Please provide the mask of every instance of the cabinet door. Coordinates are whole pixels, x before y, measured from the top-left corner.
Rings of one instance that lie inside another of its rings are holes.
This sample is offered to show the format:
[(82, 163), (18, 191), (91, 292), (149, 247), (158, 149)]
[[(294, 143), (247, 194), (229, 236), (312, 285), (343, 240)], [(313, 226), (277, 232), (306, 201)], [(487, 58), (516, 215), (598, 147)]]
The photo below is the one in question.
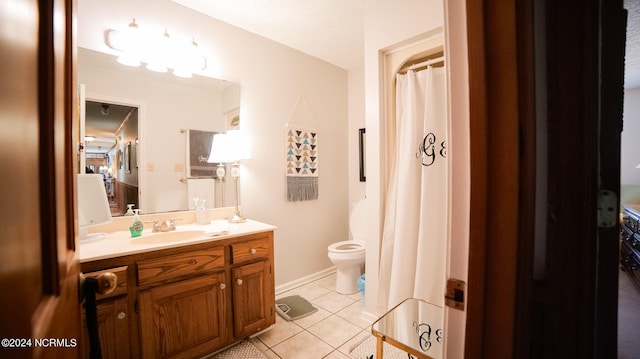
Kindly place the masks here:
[(258, 262), (237, 267), (232, 270), (233, 292), (234, 330), (236, 339), (255, 333), (266, 328), (275, 322), (275, 316), (274, 311), (275, 299), (273, 287), (273, 275), (271, 266), (268, 260)]
[[(118, 359), (130, 357), (129, 346), (129, 313), (127, 305), (127, 297), (122, 298), (105, 300), (97, 304), (97, 312), (98, 328), (101, 347), (102, 359)], [(83, 338), (82, 342), (83, 348), (84, 358), (88, 358), (90, 349), (89, 342), (88, 330), (86, 326), (86, 315), (83, 310)]]
[(224, 273), (217, 273), (165, 285), (147, 290), (139, 293), (140, 323), (140, 328), (143, 358), (191, 358), (201, 356), (220, 348), (226, 344), (226, 331), (225, 314), (226, 309)]

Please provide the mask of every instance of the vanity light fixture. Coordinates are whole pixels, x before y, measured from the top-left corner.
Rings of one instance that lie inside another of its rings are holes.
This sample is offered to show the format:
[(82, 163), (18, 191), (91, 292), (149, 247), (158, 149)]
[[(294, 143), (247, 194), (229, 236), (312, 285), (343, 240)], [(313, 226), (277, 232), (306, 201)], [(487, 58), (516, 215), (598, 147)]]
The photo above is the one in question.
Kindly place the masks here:
[(198, 45), (193, 37), (191, 43), (182, 49), (176, 49), (175, 67), (172, 73), (176, 76), (186, 78), (191, 78), (193, 72), (206, 67), (206, 58), (202, 55)]
[(113, 29), (107, 30), (106, 42), (109, 47), (119, 52), (118, 62), (124, 65), (138, 67), (144, 62), (147, 69), (157, 72), (166, 72), (171, 68), (174, 75), (179, 77), (190, 78), (193, 73), (206, 69), (206, 58), (202, 53), (196, 41), (192, 38), (190, 42), (182, 42), (170, 37), (167, 28), (163, 33), (146, 31), (139, 27), (134, 18), (125, 30), (121, 31)]
[(166, 28), (164, 34), (160, 37), (154, 37), (149, 44), (148, 57), (148, 62), (146, 68), (154, 72), (165, 73), (171, 65), (171, 61), (170, 59), (174, 52), (171, 39)]
[(139, 50), (141, 46), (140, 31), (134, 17), (132, 21), (123, 32), (113, 30), (108, 33), (107, 40), (109, 46), (115, 49), (122, 51), (117, 60), (120, 63), (127, 66), (136, 67), (141, 65), (140, 51)]

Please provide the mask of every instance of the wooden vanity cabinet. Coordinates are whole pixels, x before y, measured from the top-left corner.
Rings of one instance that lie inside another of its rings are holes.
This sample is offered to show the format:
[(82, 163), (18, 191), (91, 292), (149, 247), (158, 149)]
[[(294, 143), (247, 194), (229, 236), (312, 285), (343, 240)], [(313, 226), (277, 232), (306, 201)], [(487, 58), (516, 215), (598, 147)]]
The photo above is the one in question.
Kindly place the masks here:
[(193, 358), (212, 352), (226, 344), (227, 340), (227, 324), (225, 323), (227, 304), (225, 292), (224, 273), (216, 273), (161, 286), (139, 292), (138, 298), (139, 302), (140, 327), (143, 358)]
[[(128, 358), (130, 354), (129, 341), (129, 311), (126, 298), (115, 298), (117, 299), (108, 300), (97, 303), (97, 316), (102, 357), (104, 359), (111, 359)], [(84, 358), (89, 358), (90, 349), (88, 333), (85, 324), (83, 335), (83, 348)]]
[(259, 238), (231, 245), (233, 266), (232, 270), (234, 322), (235, 337), (244, 337), (264, 329), (275, 322), (275, 294), (273, 278), (273, 258), (271, 254), (272, 248), (269, 238)]
[(138, 304), (139, 308), (142, 358), (188, 358), (213, 351), (227, 343), (226, 321), (227, 300), (224, 270), (224, 246), (211, 247), (170, 254), (136, 262), (138, 289)]
[[(127, 266), (95, 272), (85, 273), (85, 277), (95, 277), (104, 272), (111, 272), (115, 274), (119, 280), (115, 291), (107, 295), (96, 295), (96, 301), (97, 317), (99, 336), (101, 344), (102, 359), (116, 359), (129, 357), (130, 353), (129, 341), (130, 333), (129, 329), (130, 325), (129, 321), (130, 313), (127, 297), (128, 288), (126, 275), (127, 273)], [(84, 306), (82, 316), (83, 320), (82, 345), (83, 357), (88, 359), (90, 351), (88, 330), (86, 326)]]
[[(273, 259), (273, 231), (263, 232), (173, 248), (83, 263), (82, 268), (84, 272), (123, 264), (128, 270), (124, 278), (130, 282), (127, 293), (116, 298), (121, 302), (98, 301), (98, 311), (118, 313), (118, 310), (127, 312), (127, 324), (113, 325), (113, 315), (106, 315), (99, 328), (103, 351), (103, 358), (199, 358), (267, 328), (275, 322), (275, 297)], [(105, 350), (107, 346), (117, 348), (118, 352), (111, 356), (111, 349)]]

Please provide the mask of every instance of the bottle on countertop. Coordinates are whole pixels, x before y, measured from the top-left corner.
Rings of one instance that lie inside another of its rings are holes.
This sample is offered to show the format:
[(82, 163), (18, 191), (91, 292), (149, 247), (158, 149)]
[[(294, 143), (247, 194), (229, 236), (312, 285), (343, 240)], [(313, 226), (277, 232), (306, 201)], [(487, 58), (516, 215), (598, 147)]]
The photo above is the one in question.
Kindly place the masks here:
[(139, 209), (135, 209), (134, 212), (134, 216), (132, 226), (128, 229), (130, 229), (131, 235), (133, 237), (137, 237), (142, 235), (143, 227), (144, 227), (142, 222), (139, 217)]
[(204, 199), (200, 199), (196, 197), (197, 198), (194, 198), (196, 218), (196, 223), (199, 225), (207, 225), (211, 223), (211, 220), (210, 220), (208, 211), (205, 207), (206, 200)]
[(134, 215), (134, 211), (133, 210), (134, 204), (128, 204), (127, 206), (128, 208), (126, 212), (125, 213), (126, 216), (132, 216)]

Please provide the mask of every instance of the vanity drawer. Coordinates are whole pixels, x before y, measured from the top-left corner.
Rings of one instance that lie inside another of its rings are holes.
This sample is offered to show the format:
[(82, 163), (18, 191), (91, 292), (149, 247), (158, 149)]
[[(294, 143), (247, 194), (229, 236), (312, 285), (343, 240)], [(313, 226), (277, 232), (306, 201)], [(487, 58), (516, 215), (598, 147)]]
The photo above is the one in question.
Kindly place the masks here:
[(191, 277), (195, 275), (202, 274), (224, 268), (224, 246), (211, 248), (176, 254), (168, 256), (141, 261), (137, 263), (137, 275), (138, 285), (142, 286), (150, 284)]
[(268, 257), (272, 250), (271, 242), (269, 237), (262, 237), (257, 239), (244, 242), (237, 243), (231, 244), (232, 259), (232, 263), (237, 263), (252, 260), (256, 258)]
[(108, 294), (104, 295), (96, 293), (96, 300), (100, 300), (103, 299), (117, 296), (127, 294), (128, 290), (127, 276), (127, 272), (128, 266), (121, 266), (123, 267), (112, 268), (93, 272), (85, 273), (84, 274), (86, 278), (96, 277), (101, 274), (109, 272), (114, 274), (117, 278), (117, 282), (116, 287), (114, 291)]

